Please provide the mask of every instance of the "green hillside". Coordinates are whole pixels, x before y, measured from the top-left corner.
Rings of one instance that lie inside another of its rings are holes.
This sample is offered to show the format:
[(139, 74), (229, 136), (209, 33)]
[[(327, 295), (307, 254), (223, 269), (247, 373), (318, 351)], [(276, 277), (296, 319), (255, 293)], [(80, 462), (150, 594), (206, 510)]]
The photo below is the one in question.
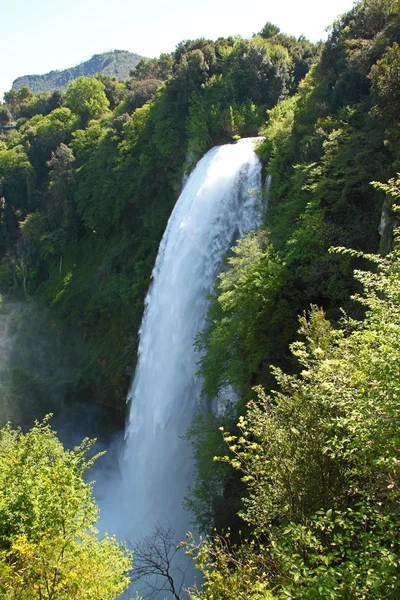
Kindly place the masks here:
[(62, 70), (57, 70), (41, 75), (26, 75), (19, 77), (13, 82), (12, 89), (19, 90), (25, 86), (29, 87), (34, 93), (47, 92), (55, 90), (66, 90), (68, 82), (80, 76), (93, 76), (100, 73), (106, 75), (122, 80), (127, 79), (130, 72), (143, 57), (135, 53), (122, 50), (115, 50), (113, 51), (93, 55), (90, 59), (70, 68)]
[[(122, 417), (137, 354), (139, 329), (158, 247), (185, 176), (211, 147), (244, 137), (263, 136), (257, 147), (265, 178), (269, 175), (268, 205), (260, 231), (250, 233), (232, 248), (214, 289), (204, 330), (195, 342), (202, 356), (198, 369), (203, 379), (203, 403), (188, 432), (182, 431), (192, 444), (196, 463), (193, 485), (185, 499), (197, 529), (205, 533), (201, 544), (189, 539), (186, 550), (196, 558), (204, 583), (191, 591), (190, 600), (398, 600), (400, 596), (400, 542), (399, 537), (400, 477), (400, 243), (398, 228), (400, 192), (400, 0), (362, 0), (334, 23), (326, 43), (315, 44), (283, 33), (269, 21), (250, 39), (234, 37), (182, 41), (172, 54), (139, 63), (123, 83), (107, 75), (76, 78), (64, 91), (34, 95), (27, 86), (6, 93), (0, 112), (4, 124), (16, 123), (0, 135), (0, 332), (4, 330), (3, 352), (8, 364), (0, 365), (0, 419), (24, 426), (52, 411), (63, 424), (85, 424), (84, 405), (90, 403), (91, 423), (101, 409)], [(0, 597), (2, 581), (15, 563), (0, 563)], [(235, 391), (238, 402), (226, 402), (226, 389)], [(34, 592), (23, 598), (43, 599)]]

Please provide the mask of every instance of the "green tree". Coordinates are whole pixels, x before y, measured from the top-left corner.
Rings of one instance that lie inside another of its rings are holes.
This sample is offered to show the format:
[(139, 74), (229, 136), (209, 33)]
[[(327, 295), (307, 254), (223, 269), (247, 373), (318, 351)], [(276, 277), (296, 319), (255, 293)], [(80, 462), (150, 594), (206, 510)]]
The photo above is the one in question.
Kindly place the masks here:
[(195, 587), (191, 589), (190, 600), (247, 600), (274, 600), (278, 597), (271, 592), (268, 580), (268, 565), (260, 552), (264, 549), (255, 543), (235, 547), (231, 544), (229, 532), (226, 536), (215, 535), (212, 541), (206, 539), (197, 544), (191, 534), (187, 535), (188, 541), (183, 544), (188, 554), (195, 557), (196, 565), (202, 571), (203, 581), (201, 591)]
[(75, 190), (74, 181), (74, 173), (73, 168), (74, 156), (72, 150), (64, 144), (61, 144), (52, 155), (51, 160), (47, 163), (50, 169), (49, 176), (48, 211), (47, 215), (49, 232), (53, 238), (55, 252), (62, 254), (65, 250), (67, 244), (76, 243), (80, 222), (75, 208), (74, 195)]
[(109, 102), (109, 106), (110, 110), (114, 110), (123, 98), (125, 94), (125, 87), (124, 83), (119, 81), (114, 77), (100, 73), (96, 77), (104, 86), (104, 92)]
[(300, 80), (306, 75), (313, 63), (317, 62), (321, 49), (321, 43), (314, 45), (301, 35), (297, 40), (294, 36), (286, 35), (280, 31), (279, 27), (268, 21), (258, 35), (264, 39), (268, 40), (273, 44), (278, 44), (287, 49), (292, 60), (291, 69), (294, 81), (291, 91), (296, 91)]
[(398, 43), (394, 43), (387, 51), (382, 58), (371, 68), (370, 77), (376, 98), (377, 105), (375, 111), (383, 117), (388, 126), (388, 131), (390, 138), (398, 143), (400, 138), (400, 129), (398, 119), (400, 108), (400, 47)]
[(196, 341), (200, 350), (207, 350), (200, 361), (201, 372), (205, 379), (204, 392), (207, 398), (216, 397), (224, 386), (231, 385), (239, 395), (245, 394), (250, 382), (270, 350), (268, 319), (279, 289), (284, 266), (270, 244), (266, 231), (256, 232), (251, 232), (232, 248), (233, 255), (226, 260), (230, 269), (220, 274), (216, 297), (208, 312), (206, 328)]
[(4, 125), (8, 125), (11, 121), (12, 120), (12, 116), (10, 111), (7, 105), (0, 105), (0, 126)]
[(260, 32), (259, 35), (265, 39), (272, 39), (276, 37), (280, 32), (280, 28), (271, 22), (268, 21), (264, 26)]
[(40, 261), (48, 260), (52, 257), (57, 257), (59, 262), (59, 269), (61, 273), (63, 257), (68, 245), (76, 243), (81, 225), (81, 220), (77, 214), (74, 199), (74, 193), (75, 189), (73, 167), (74, 156), (72, 150), (64, 144), (60, 144), (47, 163), (49, 170), (49, 183), (46, 198), (46, 210), (28, 214), (25, 219), (19, 222), (21, 235), (17, 248), (17, 253), (20, 266), (24, 290), (27, 290), (26, 286), (27, 280), (31, 278), (31, 285), (35, 284)]
[(65, 450), (49, 426), (47, 417), (43, 423), (36, 422), (32, 429), (24, 434), (20, 429), (14, 430), (8, 425), (0, 430), (0, 591), (1, 598), (16, 600), (80, 600), (115, 599), (129, 584), (128, 572), (131, 564), (131, 556), (113, 537), (105, 536), (99, 540), (94, 526), (99, 512), (93, 499), (91, 485), (84, 482), (84, 474), (98, 456), (89, 460), (85, 457), (93, 444), (87, 439), (72, 450)]
[(19, 118), (26, 109), (34, 99), (33, 92), (26, 86), (24, 86), (19, 90), (12, 89), (4, 94), (4, 100), (8, 105), (14, 118), (15, 119)]
[(66, 101), (67, 105), (74, 113), (80, 117), (82, 126), (86, 126), (89, 120), (101, 117), (109, 108), (109, 102), (106, 95), (104, 84), (95, 77), (86, 77), (82, 76), (70, 82), (68, 88), (66, 95)]
[[(400, 549), (397, 532), (399, 492), (398, 428), (399, 424), (400, 338), (399, 279), (400, 259), (399, 234), (394, 251), (385, 258), (342, 249), (337, 251), (372, 261), (378, 268), (376, 272), (357, 270), (354, 277), (363, 285), (364, 293), (355, 297), (366, 309), (366, 319), (360, 322), (345, 318), (341, 329), (334, 329), (320, 309), (313, 306), (308, 316), (300, 317), (300, 332), (306, 339), (292, 344), (292, 351), (303, 369), (300, 375), (289, 375), (278, 369), (274, 369), (279, 391), (268, 395), (258, 387), (258, 401), (249, 401), (246, 415), (239, 419), (239, 435), (223, 434), (231, 454), (226, 460), (241, 473), (247, 488), (242, 516), (254, 532), (256, 540), (267, 540), (261, 559), (271, 585), (290, 598), (363, 599), (396, 599), (399, 593), (398, 572)], [(398, 197), (400, 181), (391, 182), (389, 191)]]
[(346, 318), (342, 329), (335, 330), (316, 306), (299, 320), (305, 341), (292, 344), (292, 351), (304, 369), (298, 377), (274, 368), (279, 391), (268, 395), (258, 387), (258, 401), (249, 401), (246, 414), (239, 421), (239, 435), (223, 434), (231, 455), (223, 459), (239, 472), (247, 488), (241, 515), (254, 534), (237, 549), (218, 535), (202, 544), (189, 543), (205, 576), (205, 589), (191, 598), (229, 598), (229, 588), (236, 586), (235, 597), (250, 597), (257, 585), (272, 588), (278, 598), (342, 600), (353, 599), (395, 600), (399, 593), (398, 571), (400, 556), (398, 533), (399, 475), (399, 426), (400, 334), (399, 285), (400, 251), (398, 247), (385, 258), (365, 255), (379, 268), (379, 272), (356, 271), (356, 278), (364, 285), (365, 294), (356, 297), (367, 310), (366, 319), (361, 323)]
[(126, 93), (126, 97), (118, 109), (118, 112), (127, 111), (125, 112), (131, 113), (138, 108), (142, 107), (144, 103), (153, 98), (157, 90), (163, 82), (159, 79), (147, 78), (143, 80), (133, 80), (127, 84), (128, 89)]
[(63, 107), (55, 109), (45, 116), (41, 115), (36, 115), (27, 121), (21, 126), (20, 131), (24, 137), (28, 150), (27, 152), (35, 169), (39, 179), (43, 179), (47, 174), (46, 163), (50, 160), (52, 152), (62, 143), (68, 143), (71, 139), (72, 131), (78, 127), (76, 115), (68, 108)]
[(9, 247), (15, 239), (18, 229), (18, 220), (26, 215), (29, 210), (33, 208), (33, 197), (32, 191), (34, 183), (34, 174), (32, 166), (27, 155), (22, 146), (17, 146), (10, 148), (0, 144), (0, 198), (2, 198), (0, 205), (0, 247)]
[(154, 58), (150, 60), (145, 59), (141, 59), (134, 69), (131, 70), (130, 75), (134, 80), (140, 80), (153, 79), (164, 80), (172, 73), (173, 59), (171, 54), (162, 53), (159, 58)]

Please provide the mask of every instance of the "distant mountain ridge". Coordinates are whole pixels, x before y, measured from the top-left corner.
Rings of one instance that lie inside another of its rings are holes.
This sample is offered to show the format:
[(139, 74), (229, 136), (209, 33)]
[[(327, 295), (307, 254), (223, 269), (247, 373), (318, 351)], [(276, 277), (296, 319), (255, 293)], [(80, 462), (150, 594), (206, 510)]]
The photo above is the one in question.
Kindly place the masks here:
[(100, 73), (114, 77), (119, 80), (128, 79), (130, 70), (133, 69), (140, 60), (146, 57), (130, 52), (122, 50), (115, 50), (93, 55), (90, 59), (79, 64), (73, 67), (62, 70), (55, 70), (42, 75), (26, 75), (19, 77), (13, 82), (12, 89), (18, 90), (27, 85), (35, 94), (41, 92), (50, 92), (56, 90), (66, 90), (68, 82), (80, 76), (92, 76)]

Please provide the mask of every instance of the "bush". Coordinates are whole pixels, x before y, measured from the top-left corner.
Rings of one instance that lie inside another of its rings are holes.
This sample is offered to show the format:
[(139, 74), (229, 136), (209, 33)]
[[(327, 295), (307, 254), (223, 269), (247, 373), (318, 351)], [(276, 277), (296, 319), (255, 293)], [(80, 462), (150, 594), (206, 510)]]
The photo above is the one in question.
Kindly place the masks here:
[(64, 600), (73, 598), (77, 600), (114, 599), (126, 588), (129, 582), (127, 575), (131, 562), (131, 557), (115, 538), (106, 536), (99, 540), (94, 526), (99, 512), (92, 496), (92, 487), (82, 479), (85, 472), (93, 463), (97, 456), (89, 460), (85, 458), (93, 443), (86, 439), (72, 450), (65, 450), (50, 427), (47, 416), (42, 423), (36, 422), (31, 430), (24, 434), (21, 429), (13, 430), (8, 424), (0, 430), (0, 596), (5, 599), (34, 600)]

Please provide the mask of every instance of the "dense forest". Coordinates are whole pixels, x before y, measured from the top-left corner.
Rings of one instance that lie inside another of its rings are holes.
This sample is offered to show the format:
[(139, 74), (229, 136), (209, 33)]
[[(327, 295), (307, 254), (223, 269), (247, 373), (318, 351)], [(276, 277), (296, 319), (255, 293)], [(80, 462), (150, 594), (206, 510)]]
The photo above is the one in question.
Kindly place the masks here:
[[(85, 411), (94, 409), (96, 434), (124, 415), (126, 395), (135, 364), (144, 301), (161, 236), (186, 176), (209, 148), (249, 136), (263, 136), (256, 148), (269, 184), (263, 193), (266, 206), (261, 230), (250, 233), (232, 248), (211, 299), (206, 326), (195, 342), (202, 354), (199, 372), (203, 378), (203, 405), (186, 435), (196, 457), (196, 480), (185, 501), (204, 540), (188, 539), (186, 549), (203, 572), (203, 586), (190, 592), (192, 599), (396, 599), (400, 593), (399, 503), (400, 259), (396, 217), (400, 191), (400, 6), (399, 0), (362, 0), (334, 23), (326, 43), (314, 43), (285, 34), (269, 21), (251, 40), (238, 37), (181, 41), (173, 53), (139, 62), (124, 82), (107, 75), (74, 78), (65, 91), (35, 94), (26, 86), (6, 93), (0, 111), (0, 279), (3, 364), (0, 373), (0, 417), (25, 430), (49, 412), (81, 422)], [(5, 598), (87, 598), (59, 587), (50, 595), (37, 595), (46, 570), (32, 569), (22, 542), (37, 534), (37, 527), (13, 528), (14, 537), (3, 532), (19, 505), (0, 497), (0, 589)], [(104, 584), (104, 598), (114, 598), (124, 586), (128, 555), (118, 550), (112, 538), (105, 538), (117, 581)], [(28, 438), (5, 427), (0, 440), (0, 452), (9, 457)], [(69, 465), (46, 422), (31, 431), (44, 437), (50, 453)], [(33, 581), (31, 590), (18, 597), (4, 581), (19, 572)], [(224, 397), (228, 386), (239, 400), (234, 404)], [(2, 490), (9, 475), (0, 473)], [(79, 466), (86, 452), (77, 450)], [(217, 398), (220, 411), (210, 410)], [(88, 526), (95, 522), (90, 508)]]

